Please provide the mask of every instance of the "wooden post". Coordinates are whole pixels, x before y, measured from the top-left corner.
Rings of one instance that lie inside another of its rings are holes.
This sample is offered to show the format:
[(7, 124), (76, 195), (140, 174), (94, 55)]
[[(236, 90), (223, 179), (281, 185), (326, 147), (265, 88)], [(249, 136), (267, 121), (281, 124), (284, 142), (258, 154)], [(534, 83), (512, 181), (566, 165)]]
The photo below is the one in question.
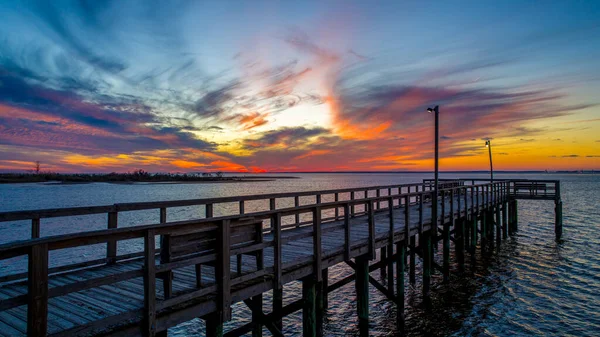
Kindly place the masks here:
[(443, 278), (445, 283), (449, 282), (450, 266), (450, 225), (453, 224), (453, 219), (454, 217), (452, 213), (453, 209), (453, 193), (451, 194), (452, 198), (450, 202), (451, 209), (450, 218), (451, 218), (450, 223), (446, 222), (445, 217), (445, 191), (442, 194), (442, 213), (441, 220), (442, 218), (443, 238)]
[[(273, 211), (274, 210), (276, 209), (276, 199), (274, 198), (270, 198), (269, 203), (269, 210)], [(271, 218), (270, 229), (272, 230), (274, 229), (274, 225), (273, 218)]]
[[(117, 248), (117, 244), (116, 240), (111, 240), (107, 242), (107, 263), (112, 264), (116, 262)], [(115, 211), (108, 213), (108, 222), (107, 227), (108, 229), (112, 229), (117, 228), (118, 224), (118, 213)]]
[[(350, 212), (351, 211), (350, 213), (351, 217), (354, 217), (355, 211), (355, 206), (353, 203), (351, 206)], [(351, 201), (355, 200), (355, 192), (353, 191), (351, 191), (350, 198)]]
[(355, 259), (356, 263), (356, 270), (355, 268), (356, 277), (355, 284), (357, 300), (357, 309), (359, 325), (360, 336), (369, 336), (369, 263), (368, 263), (370, 256), (366, 255), (367, 256), (360, 256)]
[[(405, 268), (406, 244), (406, 238), (405, 240), (396, 244), (396, 273), (397, 277), (396, 286), (396, 296), (398, 308), (397, 309), (397, 318), (398, 328), (402, 333), (404, 330), (404, 326), (405, 320), (404, 313), (405, 291), (404, 293), (405, 281), (405, 277), (404, 272)], [(390, 284), (390, 289), (392, 289)]]
[(240, 200), (239, 203), (239, 214), (241, 215), (245, 214), (245, 202), (244, 200)]
[(563, 229), (562, 212), (562, 200), (558, 199), (555, 203), (555, 237), (556, 241), (560, 241), (562, 236)]
[(48, 322), (47, 318), (48, 314), (48, 245), (44, 243), (32, 246), (28, 258), (28, 285), (27, 326), (27, 336), (46, 336)]
[(345, 261), (349, 261), (351, 257), (351, 228), (349, 220), (350, 220), (349, 208), (350, 208), (348, 203), (344, 204), (344, 241), (345, 245), (344, 256)]
[(224, 220), (220, 222), (217, 231), (217, 256), (215, 268), (215, 283), (217, 284), (216, 307), (217, 318), (221, 324), (231, 319), (231, 290), (230, 263), (231, 229), (230, 220)]
[(387, 254), (390, 259), (389, 263), (386, 263), (387, 267), (387, 283), (390, 290), (393, 286), (394, 281), (393, 262), (391, 259), (393, 255), (394, 233), (394, 224), (393, 197), (391, 197), (391, 187), (388, 192), (389, 197), (387, 202), (388, 204), (389, 229), (389, 234), (387, 249)]
[[(386, 269), (387, 262), (384, 262), (380, 269), (380, 277), (383, 281), (384, 280), (387, 278), (387, 267)], [(384, 247), (380, 248), (380, 261), (386, 261), (387, 259), (387, 247)]]
[(161, 207), (159, 213), (159, 220), (161, 224), (166, 223), (167, 221), (167, 209), (165, 207)]
[(145, 251), (144, 270), (144, 335), (150, 337), (155, 336), (156, 330), (156, 286), (155, 263), (155, 234), (154, 230), (148, 230), (144, 239), (144, 253)]
[(31, 230), (31, 237), (32, 239), (39, 238), (40, 236), (40, 218), (38, 217), (31, 219), (32, 223)]
[(508, 236), (508, 226), (507, 221), (508, 217), (507, 214), (508, 202), (505, 202), (505, 200), (502, 204), (502, 231), (503, 237), (505, 240)]
[(416, 282), (415, 272), (416, 270), (415, 266), (416, 260), (415, 256), (416, 242), (416, 238), (414, 235), (410, 237), (410, 247), (409, 268), (409, 280), (410, 284), (414, 285)]
[(470, 226), (471, 224), (471, 248), (472, 246), (471, 255), (473, 261), (475, 257), (475, 256), (478, 237), (478, 218), (477, 213), (473, 213), (472, 212)]
[(420, 247), (422, 252), (423, 272), (422, 276), (423, 278), (423, 297), (425, 298), (429, 297), (431, 277), (431, 265), (432, 261), (431, 256), (431, 240), (430, 233), (433, 229), (433, 226), (431, 231), (420, 233)]
[(213, 217), (213, 204), (206, 204), (205, 207), (205, 216), (206, 218), (210, 218)]
[[(335, 211), (335, 220), (337, 221), (339, 218), (339, 208), (340, 207), (336, 206)], [(338, 202), (339, 200), (339, 193), (336, 192), (334, 195), (334, 202)]]
[[(300, 214), (298, 213), (295, 214), (295, 219), (296, 227), (299, 227), (300, 225)], [(294, 203), (295, 207), (300, 207), (299, 196), (295, 196), (294, 199)]]
[(317, 337), (317, 332), (316, 293), (316, 287), (314, 279), (312, 277), (308, 277), (302, 280), (302, 288), (303, 308), (302, 312), (303, 320), (303, 336), (312, 337)]
[(324, 268), (322, 271), (322, 288), (321, 286), (322, 292), (322, 313), (326, 312), (328, 309), (328, 293), (327, 289), (329, 285), (328, 278), (328, 268)]
[(518, 231), (518, 204), (517, 200), (515, 200), (513, 201), (514, 207), (514, 220), (513, 231), (516, 232)]
[(272, 217), (273, 229), (274, 253), (274, 287), (279, 289), (283, 287), (282, 280), (282, 251), (281, 228), (281, 214), (277, 213)]
[(262, 318), (261, 315), (263, 308), (263, 295), (259, 294), (251, 298), (252, 321), (254, 325), (252, 329), (252, 337), (262, 337), (262, 333), (263, 327), (261, 323)]
[(498, 203), (496, 204), (495, 213), (495, 220), (496, 236), (496, 240), (498, 247), (501, 243), (502, 238), (501, 221), (501, 217), (500, 204)]
[(326, 287), (323, 281), (319, 282), (315, 282), (315, 292), (316, 296), (315, 303), (316, 328), (316, 333), (317, 337), (323, 337), (323, 327), (324, 315), (325, 309), (324, 311), (324, 306), (326, 295)]
[(487, 227), (487, 212), (485, 209), (481, 214), (481, 248), (482, 254), (485, 250), (488, 242), (488, 235), (489, 235)]
[(464, 253), (465, 249), (464, 245), (465, 239), (464, 241), (465, 223), (464, 218), (460, 218), (455, 221), (455, 253), (457, 261), (459, 272), (463, 273), (464, 269)]
[(217, 314), (213, 314), (208, 316), (205, 321), (206, 321), (206, 337), (223, 337), (223, 323), (219, 321), (218, 316)]
[(314, 275), (317, 282), (322, 282), (322, 251), (321, 218), (321, 208), (316, 206), (313, 210), (313, 243)]
[(375, 237), (376, 233), (375, 230), (374, 207), (373, 201), (369, 201), (367, 205), (368, 211), (368, 234), (369, 256), (371, 259), (375, 259)]
[(274, 313), (278, 314), (277, 318), (273, 322), (275, 326), (279, 331), (283, 331), (283, 324), (281, 315), (283, 308), (283, 288), (274, 288), (273, 290), (272, 309), (273, 313)]

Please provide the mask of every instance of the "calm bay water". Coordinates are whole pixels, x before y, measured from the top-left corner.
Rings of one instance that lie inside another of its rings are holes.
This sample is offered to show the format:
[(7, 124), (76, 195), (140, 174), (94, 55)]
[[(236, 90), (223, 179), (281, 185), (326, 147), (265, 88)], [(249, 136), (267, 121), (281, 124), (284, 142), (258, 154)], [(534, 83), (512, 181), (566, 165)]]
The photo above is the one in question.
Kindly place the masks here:
[[(407, 328), (409, 335), (497, 336), (538, 335), (569, 336), (600, 336), (600, 206), (600, 175), (514, 174), (498, 174), (497, 178), (561, 179), (564, 217), (564, 240), (560, 244), (554, 241), (553, 224), (554, 220), (553, 201), (519, 201), (519, 233), (506, 241), (491, 255), (478, 256), (474, 265), (468, 264), (464, 276), (453, 276), (449, 285), (441, 285), (440, 275), (435, 276), (431, 311), (422, 305), (419, 274), (415, 287), (408, 286), (406, 301)], [(100, 183), (81, 185), (14, 184), (0, 186), (0, 211), (99, 205), (128, 202), (170, 200), (369, 186), (417, 182), (432, 176), (424, 174), (297, 174), (302, 179), (223, 184), (145, 184), (121, 185)], [(356, 303), (352, 283), (330, 294), (330, 308), (325, 319), (325, 334), (329, 336), (357, 335)], [(371, 287), (371, 331), (374, 336), (395, 335), (396, 306)], [(42, 220), (42, 236), (106, 228), (106, 214), (65, 219)], [(52, 265), (101, 257), (105, 252), (103, 244), (89, 248), (52, 252), (50, 259)], [(28, 222), (0, 223), (0, 243), (29, 238), (31, 233)], [(119, 214), (119, 227), (158, 222), (158, 211), (144, 211)], [(170, 336), (204, 335), (202, 320), (193, 320), (170, 330)], [(284, 318), (284, 335), (301, 336), (301, 312)], [(203, 212), (196, 207), (183, 207), (170, 210), (169, 220), (189, 219)], [(0, 276), (24, 270), (24, 261), (19, 259), (0, 261)], [(249, 311), (239, 303), (233, 308), (234, 318), (229, 327), (245, 323), (250, 319)], [(294, 283), (284, 287), (284, 305), (301, 297), (300, 284)], [(331, 282), (350, 273), (350, 268), (339, 265), (330, 269)], [(141, 247), (140, 241), (132, 240), (119, 246), (119, 253), (135, 251)], [(442, 178), (472, 177), (487, 178), (486, 174), (441, 174)], [(233, 211), (234, 204), (215, 208), (215, 215), (226, 214)], [(247, 211), (263, 209), (266, 205), (248, 203)], [(270, 299), (268, 293), (265, 300), (265, 311), (269, 311)]]

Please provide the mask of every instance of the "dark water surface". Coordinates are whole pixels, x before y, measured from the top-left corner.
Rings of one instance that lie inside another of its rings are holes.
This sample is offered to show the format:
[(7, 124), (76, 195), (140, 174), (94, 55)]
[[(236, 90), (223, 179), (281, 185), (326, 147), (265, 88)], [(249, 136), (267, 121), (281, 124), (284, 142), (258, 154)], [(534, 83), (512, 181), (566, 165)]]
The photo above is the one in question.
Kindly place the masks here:
[[(409, 335), (448, 336), (600, 336), (600, 175), (499, 174), (497, 178), (561, 179), (564, 220), (563, 243), (554, 242), (554, 204), (550, 201), (519, 201), (519, 232), (505, 241), (493, 253), (481, 256), (478, 251), (475, 264), (467, 264), (465, 275), (453, 275), (449, 285), (442, 285), (439, 273), (433, 279), (432, 310), (422, 305), (419, 265), (416, 286), (406, 286), (406, 325)], [(112, 204), (122, 202), (169, 200), (311, 190), (317, 190), (417, 182), (431, 175), (411, 174), (302, 174), (300, 179), (228, 184), (189, 184), (179, 185), (153, 184), (119, 185), (98, 183), (85, 185), (60, 185), (22, 184), (0, 185), (0, 211)], [(357, 335), (356, 303), (353, 282), (328, 295), (330, 307), (325, 320), (325, 334), (329, 336)], [(396, 306), (371, 286), (370, 300), (371, 334), (375, 336), (396, 335)], [(106, 228), (106, 215), (78, 217), (74, 219), (50, 219), (42, 221), (42, 236)], [(51, 265), (101, 257), (105, 252), (105, 245), (94, 245), (91, 249), (54, 252), (50, 257)], [(26, 238), (30, 235), (29, 223), (25, 222), (0, 223), (0, 243)], [(119, 226), (129, 226), (157, 221), (158, 212), (144, 211), (119, 215)], [(204, 328), (202, 320), (194, 320), (170, 329), (170, 336), (204, 335)], [(285, 318), (283, 322), (285, 336), (300, 336), (302, 332), (301, 311)], [(244, 305), (236, 304), (233, 310), (234, 319), (226, 327), (231, 328), (249, 322), (250, 314)], [(169, 220), (190, 218), (201, 212), (195, 207), (180, 207), (169, 212)], [(0, 275), (24, 270), (24, 261), (15, 259), (0, 262)], [(284, 305), (302, 297), (299, 282), (284, 286)], [(350, 269), (341, 264), (329, 269), (330, 284), (350, 273)], [(140, 249), (140, 242), (132, 239), (129, 244), (119, 245), (119, 254)], [(215, 209), (215, 215), (226, 214), (232, 210), (226, 206)], [(266, 205), (246, 205), (247, 211), (258, 210)], [(266, 294), (264, 310), (270, 311), (270, 295)], [(442, 178), (466, 177), (462, 175), (442, 174)], [(486, 174), (467, 176), (487, 178)], [(265, 328), (264, 336), (271, 335)], [(379, 278), (379, 273), (373, 273), (374, 277)]]

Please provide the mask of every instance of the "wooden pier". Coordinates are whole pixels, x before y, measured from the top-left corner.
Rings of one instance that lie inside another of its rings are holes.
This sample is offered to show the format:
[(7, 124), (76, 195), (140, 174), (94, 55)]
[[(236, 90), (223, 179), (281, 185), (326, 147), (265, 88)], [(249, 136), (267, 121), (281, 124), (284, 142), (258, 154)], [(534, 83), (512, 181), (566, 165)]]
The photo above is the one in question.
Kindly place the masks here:
[[(27, 256), (27, 272), (0, 276), (0, 336), (166, 336), (168, 328), (198, 317), (206, 320), (206, 336), (238, 336), (252, 332), (252, 336), (262, 336), (263, 325), (273, 336), (282, 336), (282, 317), (302, 309), (303, 336), (322, 336), (323, 311), (327, 309), (328, 294), (351, 282), (355, 282), (360, 335), (368, 336), (369, 306), (369, 285), (373, 286), (398, 305), (399, 331), (404, 327), (404, 297), (405, 281), (415, 283), (415, 264), (418, 257), (422, 262), (422, 289), (424, 298), (429, 297), (432, 273), (440, 272), (448, 282), (453, 262), (462, 270), (466, 254), (473, 254), (476, 249), (488, 250), (517, 231), (517, 199), (554, 200), (556, 216), (555, 226), (557, 241), (562, 234), (562, 206), (559, 181), (545, 180), (500, 180), (492, 182), (469, 180), (440, 181), (436, 214), (432, 213), (433, 186), (430, 181), (414, 184), (333, 190), (174, 201), (118, 204), (103, 206), (0, 213), (0, 222), (27, 220), (31, 222), (31, 239), (0, 245), (0, 260)], [(73, 217), (91, 214), (107, 214), (107, 229), (40, 238), (40, 226), (44, 226), (44, 219), (54, 217)], [(106, 257), (78, 263), (49, 267), (50, 251), (106, 244)], [(122, 228), (118, 225), (119, 213), (157, 209), (156, 223)], [(252, 321), (225, 332), (222, 325), (232, 317), (231, 305), (243, 301), (252, 311)], [(169, 223), (169, 208), (195, 205), (204, 211), (204, 217)], [(299, 279), (302, 283), (302, 300), (283, 306), (283, 285)], [(343, 262), (352, 267), (354, 273), (332, 284), (328, 278), (328, 268)], [(123, 255), (116, 254), (118, 245), (133, 239), (144, 240), (143, 250)], [(235, 214), (214, 217), (214, 208), (222, 205), (235, 206)], [(272, 311), (264, 313), (263, 293), (273, 291)], [(264, 203), (265, 209), (246, 213), (248, 202)], [(369, 274), (380, 270), (384, 283)], [(454, 261), (450, 260), (451, 241), (456, 252)], [(442, 242), (440, 251), (433, 248)]]

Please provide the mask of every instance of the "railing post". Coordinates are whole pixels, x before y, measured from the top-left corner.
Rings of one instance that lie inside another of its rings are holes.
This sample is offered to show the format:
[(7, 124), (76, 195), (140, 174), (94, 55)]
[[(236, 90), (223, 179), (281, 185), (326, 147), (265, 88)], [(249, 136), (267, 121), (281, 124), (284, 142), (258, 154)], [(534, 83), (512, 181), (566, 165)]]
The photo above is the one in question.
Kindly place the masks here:
[(39, 238), (40, 236), (40, 218), (38, 217), (31, 219), (32, 223), (31, 224), (31, 237), (32, 239)]
[(231, 296), (230, 257), (231, 235), (230, 220), (224, 220), (218, 225), (217, 234), (217, 259), (215, 269), (215, 282), (217, 285), (217, 296), (216, 294), (217, 315), (218, 323), (222, 323), (231, 320)]
[[(387, 254), (390, 260), (393, 255), (394, 231), (394, 227), (393, 208), (388, 206), (389, 224), (389, 237), (387, 249)], [(391, 260), (387, 265), (388, 271), (387, 269), (387, 273), (388, 281), (387, 279), (388, 286), (391, 290), (394, 283), (393, 263)], [(393, 204), (393, 197), (389, 196), (387, 200), (389, 205)]]
[(239, 203), (239, 214), (241, 215), (245, 214), (245, 202), (244, 200), (240, 200)]
[[(269, 203), (269, 209), (272, 211), (276, 209), (276, 199), (274, 198), (270, 198)], [(271, 217), (270, 229), (273, 230), (274, 228), (274, 224), (273, 219), (275, 218)]]
[(156, 332), (156, 286), (155, 263), (155, 234), (154, 230), (148, 230), (144, 238), (144, 298), (144, 335), (149, 336), (155, 336)]
[(274, 229), (273, 233), (274, 247), (274, 273), (275, 287), (279, 289), (283, 287), (282, 280), (282, 253), (281, 230), (281, 215), (282, 214), (278, 213), (273, 216)]
[(48, 313), (48, 245), (44, 243), (32, 246), (28, 256), (28, 286), (27, 325), (27, 336), (46, 336), (48, 323), (47, 319)]
[(374, 204), (372, 200), (371, 200), (365, 205), (368, 209), (368, 227), (369, 239), (368, 243), (369, 255), (370, 259), (372, 260), (376, 258), (375, 245), (375, 236), (376, 234), (375, 229), (374, 208)]
[[(354, 217), (355, 211), (355, 206), (356, 205), (352, 204), (350, 209), (350, 213), (351, 217)], [(355, 199), (355, 192), (353, 191), (351, 191), (350, 198), (351, 201), (354, 201)]]
[[(335, 209), (335, 220), (337, 221), (339, 218), (339, 206), (336, 206)], [(337, 202), (339, 201), (339, 193), (336, 192), (334, 195), (334, 201)]]
[[(298, 213), (295, 214), (295, 219), (296, 227), (299, 227), (300, 225), (300, 214)], [(300, 207), (299, 196), (295, 196), (294, 199), (294, 206), (296, 207)]]
[(161, 224), (167, 222), (167, 209), (165, 207), (161, 207), (159, 213), (159, 220)]
[(213, 217), (213, 204), (211, 203), (205, 205), (205, 216), (206, 218), (210, 218)]
[(317, 283), (322, 281), (322, 248), (321, 221), (321, 208), (316, 206), (313, 210), (313, 245), (314, 267), (314, 276)]
[(344, 203), (344, 230), (345, 232), (344, 237), (345, 235), (344, 241), (345, 245), (344, 256), (345, 261), (350, 261), (351, 257), (351, 228), (349, 220), (350, 219), (349, 208), (350, 208), (348, 203)]
[[(107, 263), (112, 264), (116, 262), (117, 250), (117, 240), (109, 240), (107, 243)], [(118, 227), (118, 214), (116, 210), (108, 213), (108, 223), (107, 225), (108, 229), (113, 229)]]

